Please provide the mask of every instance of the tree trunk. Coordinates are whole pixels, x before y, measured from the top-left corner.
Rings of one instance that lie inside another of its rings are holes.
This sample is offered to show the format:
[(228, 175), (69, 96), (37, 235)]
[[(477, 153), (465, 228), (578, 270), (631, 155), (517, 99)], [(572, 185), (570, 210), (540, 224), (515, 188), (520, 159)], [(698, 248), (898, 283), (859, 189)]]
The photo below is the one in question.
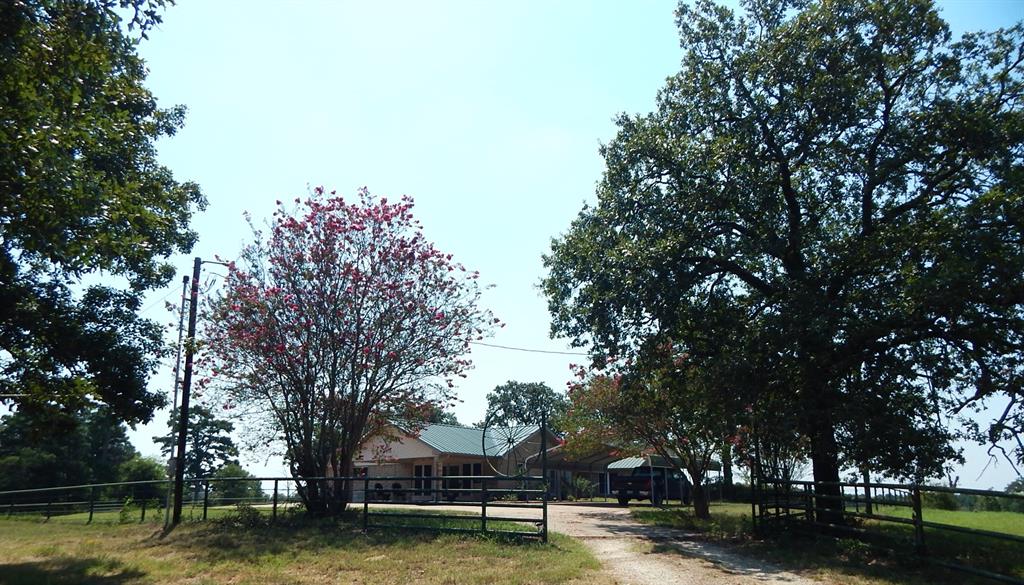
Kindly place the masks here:
[(709, 503), (707, 495), (706, 489), (702, 482), (697, 482), (692, 487), (692, 498), (695, 517), (701, 519), (710, 519)]
[(841, 498), (839, 454), (835, 433), (833, 410), (838, 401), (834, 400), (827, 382), (827, 377), (814, 365), (807, 363), (804, 368), (804, 394), (807, 407), (803, 415), (805, 433), (810, 442), (813, 477), (815, 484), (815, 517), (817, 521), (832, 524), (843, 524), (843, 503)]
[(723, 477), (723, 499), (729, 500), (733, 499), (733, 485), (732, 452), (731, 445), (727, 442), (722, 446), (721, 461)]
[(695, 518), (706, 519), (710, 518), (708, 493), (705, 485), (706, 475), (706, 470), (696, 469), (687, 467), (687, 472), (692, 480), (691, 492), (691, 496), (694, 509)]
[(840, 479), (840, 470), (838, 458), (838, 449), (835, 437), (835, 432), (831, 422), (832, 416), (822, 416), (820, 423), (812, 427), (814, 433), (810, 435), (811, 443), (811, 456), (815, 488), (815, 509), (817, 521), (832, 524), (843, 524), (843, 503), (841, 499), (841, 489), (838, 483)]
[(864, 489), (865, 511), (868, 515), (873, 514), (873, 508), (872, 493), (870, 485), (870, 472), (868, 467), (865, 463), (861, 468), (864, 484)]
[(335, 503), (334, 515), (339, 516), (343, 514), (351, 501), (352, 489), (351, 481), (349, 479), (352, 475), (352, 467), (353, 451), (347, 450), (340, 455), (338, 460), (337, 475), (346, 479), (337, 482), (332, 486), (334, 489), (334, 505)]
[(291, 472), (296, 484), (297, 491), (308, 515), (315, 517), (329, 516), (329, 489), (324, 480), (303, 480), (306, 478), (326, 476), (325, 467), (318, 465), (316, 461), (311, 458), (306, 458), (305, 460), (291, 467)]

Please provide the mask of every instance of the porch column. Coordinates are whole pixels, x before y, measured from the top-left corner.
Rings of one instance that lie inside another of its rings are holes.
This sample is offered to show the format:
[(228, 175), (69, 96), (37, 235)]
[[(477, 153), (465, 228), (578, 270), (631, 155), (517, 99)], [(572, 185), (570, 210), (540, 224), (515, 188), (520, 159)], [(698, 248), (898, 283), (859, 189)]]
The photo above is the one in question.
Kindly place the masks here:
[[(435, 455), (433, 459), (433, 474), (441, 477), (443, 468), (441, 462), (441, 455)], [(432, 496), (435, 503), (440, 502), (438, 489), (444, 484), (432, 484)]]

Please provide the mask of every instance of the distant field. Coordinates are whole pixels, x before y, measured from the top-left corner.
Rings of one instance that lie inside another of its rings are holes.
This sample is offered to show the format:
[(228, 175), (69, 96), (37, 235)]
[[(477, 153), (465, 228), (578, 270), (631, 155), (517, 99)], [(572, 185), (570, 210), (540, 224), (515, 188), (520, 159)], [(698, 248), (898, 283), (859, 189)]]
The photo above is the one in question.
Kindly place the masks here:
[[(74, 584), (120, 585), (211, 584), (255, 585), (354, 582), (369, 584), (400, 583), (440, 584), (444, 583), (497, 584), (560, 583), (603, 585), (598, 562), (578, 541), (553, 533), (549, 544), (472, 535), (437, 534), (429, 531), (374, 530), (363, 535), (356, 520), (314, 521), (295, 516), (272, 524), (261, 518), (242, 520), (226, 508), (211, 509), (211, 515), (222, 519), (214, 522), (187, 522), (163, 537), (158, 524), (144, 523), (116, 524), (116, 513), (86, 526), (81, 520), (63, 516), (46, 523), (35, 519), (0, 519), (0, 585)], [(432, 520), (409, 519), (424, 525)], [(445, 525), (457, 526), (460, 521), (452, 520)]]
[[(120, 524), (143, 521), (141, 507), (134, 506), (122, 514), (119, 510), (109, 511), (96, 511), (93, 515), (93, 523), (100, 524)], [(49, 522), (55, 523), (84, 524), (88, 522), (89, 516), (88, 511), (69, 514), (55, 514), (50, 517)], [(146, 524), (162, 525), (165, 517), (164, 508), (147, 508), (144, 521)], [(207, 511), (207, 519), (215, 519), (234, 514), (236, 506), (210, 506)], [(201, 506), (184, 506), (181, 517), (186, 521), (197, 521), (202, 519), (203, 511)], [(38, 520), (44, 518), (43, 512), (35, 512), (15, 515), (11, 519), (31, 519)], [(272, 510), (269, 505), (259, 505), (254, 508), (264, 515), (270, 515)], [(289, 506), (282, 503), (278, 508), (279, 513), (283, 513)], [(4, 515), (0, 512), (0, 520), (4, 520)]]
[[(965, 511), (953, 511), (930, 508), (924, 508), (921, 515), (925, 521), (1010, 534), (1024, 537), (1024, 514), (1015, 512)], [(878, 506), (875, 513), (891, 516), (909, 518), (913, 517), (911, 508), (903, 506)], [(938, 529), (926, 528), (926, 534)]]
[[(838, 539), (788, 534), (765, 540), (754, 539), (752, 532), (750, 504), (716, 503), (711, 506), (712, 520), (700, 520), (693, 517), (691, 508), (637, 508), (630, 511), (641, 522), (696, 531), (711, 539), (730, 543), (753, 555), (808, 575), (837, 583), (893, 585), (900, 583), (928, 584), (993, 583), (989, 580), (973, 579), (965, 574), (917, 562), (910, 556), (893, 556), (852, 539)], [(925, 544), (931, 556), (1004, 573), (1024, 580), (1024, 544), (997, 540), (984, 537), (926, 528)], [(1024, 513), (952, 511), (925, 508), (922, 515), (926, 521), (1024, 536)], [(903, 550), (910, 551), (912, 526), (867, 520), (859, 526), (902, 543)], [(910, 517), (910, 508), (895, 506), (882, 506), (875, 513), (899, 517)]]

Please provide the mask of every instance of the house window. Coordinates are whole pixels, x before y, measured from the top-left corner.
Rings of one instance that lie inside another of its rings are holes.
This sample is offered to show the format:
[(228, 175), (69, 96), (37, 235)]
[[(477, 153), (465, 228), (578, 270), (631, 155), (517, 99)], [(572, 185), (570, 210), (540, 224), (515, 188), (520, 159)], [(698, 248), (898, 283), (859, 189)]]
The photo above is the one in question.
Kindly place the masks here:
[[(443, 466), (443, 475), (448, 476), (459, 476), (459, 466), (456, 465)], [(459, 480), (453, 479), (444, 481), (444, 489), (448, 490), (459, 489)]]
[[(462, 476), (480, 476), (482, 471), (482, 467), (481, 463), (464, 463), (462, 466)], [(462, 479), (462, 489), (479, 488), (481, 484), (480, 480)]]
[(431, 493), (433, 488), (431, 478), (433, 474), (432, 465), (414, 465), (414, 489), (416, 490), (416, 494), (421, 495)]

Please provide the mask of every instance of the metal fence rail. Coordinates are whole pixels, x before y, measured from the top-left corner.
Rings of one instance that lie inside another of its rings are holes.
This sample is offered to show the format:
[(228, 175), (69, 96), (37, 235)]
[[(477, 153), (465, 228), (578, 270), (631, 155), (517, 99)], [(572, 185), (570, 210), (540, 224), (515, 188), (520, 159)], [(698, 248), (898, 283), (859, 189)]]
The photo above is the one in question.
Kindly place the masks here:
[[(398, 476), (358, 477), (186, 478), (182, 502), (187, 507), (189, 520), (205, 521), (213, 510), (220, 512), (240, 504), (252, 506), (275, 521), (281, 511), (303, 508), (301, 490), (315, 489), (335, 497), (344, 497), (361, 510), (362, 529), (392, 529), (476, 532), (547, 540), (547, 511), (548, 495), (544, 478), (540, 476)], [(124, 523), (166, 520), (169, 507), (170, 480), (75, 485), (0, 492), (0, 518), (28, 517), (88, 524), (100, 519)], [(530, 516), (510, 515), (507, 509), (536, 510)], [(443, 507), (431, 513), (408, 511), (430, 507)], [(455, 513), (445, 507), (466, 508), (466, 512)]]
[[(388, 477), (363, 478), (363, 530), (374, 528), (394, 528), (421, 529), (416, 525), (406, 522), (395, 524), (394, 520), (421, 519), (427, 518), (469, 523), (468, 527), (438, 527), (432, 529), (459, 532), (469, 531), (540, 539), (547, 543), (547, 508), (548, 498), (544, 478), (539, 476), (522, 476), (513, 478), (497, 476), (455, 476), (425, 477), (394, 476)], [(370, 509), (370, 501), (389, 502), (391, 496), (413, 493), (421, 499), (401, 503), (420, 507), (443, 506), (463, 506), (480, 508), (479, 514), (422, 514)], [(371, 482), (381, 486), (383, 482), (419, 482), (419, 486), (412, 489), (393, 490), (386, 499), (381, 499), (379, 490), (370, 487)], [(512, 508), (540, 510), (540, 517), (503, 516), (501, 510)], [(499, 522), (506, 525), (496, 527), (490, 523)], [(480, 487), (464, 487), (466, 482)], [(488, 512), (497, 508), (499, 516)], [(525, 530), (529, 525), (535, 526), (534, 530)], [(467, 497), (470, 501), (457, 499)]]
[[(763, 531), (805, 526), (828, 532), (848, 535), (893, 551), (910, 550), (913, 555), (937, 565), (1002, 582), (1024, 585), (1024, 581), (1014, 576), (996, 573), (976, 567), (955, 563), (929, 555), (925, 529), (970, 535), (998, 541), (1024, 544), (1024, 536), (926, 520), (924, 502), (929, 494), (969, 495), (1024, 503), (1024, 495), (985, 490), (952, 488), (916, 484), (835, 482), (816, 482), (762, 477), (755, 487), (752, 505), (756, 530)], [(911, 527), (911, 539), (902, 541), (890, 534), (867, 528), (825, 521), (823, 512), (834, 514), (837, 501), (843, 518), (854, 518)], [(882, 506), (911, 508), (910, 518), (881, 513)], [(819, 488), (830, 487), (832, 492), (838, 485), (839, 495), (825, 493)], [(1020, 518), (1024, 524), (1024, 512)]]

